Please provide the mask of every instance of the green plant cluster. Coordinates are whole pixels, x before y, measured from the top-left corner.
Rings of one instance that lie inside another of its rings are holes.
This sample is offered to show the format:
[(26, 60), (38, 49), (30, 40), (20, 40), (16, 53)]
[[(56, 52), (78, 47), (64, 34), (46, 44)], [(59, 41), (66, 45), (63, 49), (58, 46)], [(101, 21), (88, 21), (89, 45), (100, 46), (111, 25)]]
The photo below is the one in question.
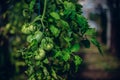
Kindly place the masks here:
[[(11, 71), (14, 72), (12, 75), (16, 76), (16, 74), (20, 74), (20, 69), (24, 67), (22, 66), (25, 66), (25, 64), (23, 60), (22, 58), (21, 60), (21, 53), (18, 53), (18, 51), (22, 46), (23, 48), (23, 46), (25, 42), (25, 38), (24, 40), (25, 35), (22, 35), (21, 31), (20, 30), (22, 25), (23, 25), (25, 19), (27, 19), (23, 17), (22, 12), (22, 10), (28, 5), (22, 0), (21, 1), (15, 0), (7, 0), (5, 1), (1, 1), (0, 0), (1, 4), (5, 4), (0, 7), (1, 9), (2, 7), (2, 14), (0, 11), (0, 17), (1, 15), (0, 22), (0, 57), (1, 55), (0, 60), (0, 65), (1, 71), (2, 69), (0, 76), (2, 75), (4, 76), (0, 77), (0, 80), (3, 80), (2, 77), (6, 77), (6, 75), (10, 76), (11, 79), (12, 78), (14, 77), (12, 76), (11, 75), (10, 69), (11, 70), (13, 66), (15, 68)], [(1, 68), (3, 67), (5, 67), (3, 66), (9, 67), (9, 72), (6, 71), (8, 70), (4, 70)], [(11, 65), (7, 66), (5, 65), (9, 63), (9, 64)], [(7, 79), (9, 79), (8, 76)], [(4, 73), (6, 73), (5, 75)], [(8, 45), (5, 45), (6, 44)], [(4, 71), (4, 72), (3, 74), (3, 72)], [(9, 74), (10, 72), (10, 75)]]
[(87, 20), (82, 14), (81, 16), (81, 10), (82, 6), (76, 2), (78, 1), (76, 0), (40, 0), (39, 5), (40, 5), (37, 10), (41, 11), (39, 15), (38, 15), (33, 18), (30, 17), (37, 12), (35, 12), (36, 8), (35, 5), (39, 2), (36, 0), (31, 0), (33, 1), (29, 2), (29, 8), (25, 11), (23, 11), (24, 16), (29, 20), (24, 24), (22, 28), (22, 32), (27, 35), (26, 39), (28, 44), (22, 51), (22, 54), (28, 67), (28, 68), (26, 71), (26, 72), (28, 76), (28, 80), (66, 80), (65, 74), (69, 75), (75, 72), (77, 72), (78, 69), (80, 64), (82, 63), (82, 58), (76, 53), (80, 51), (80, 47), (84, 45), (87, 48), (91, 47), (90, 46), (90, 42), (88, 38), (86, 37), (87, 33), (90, 37), (91, 38), (92, 36), (92, 44), (93, 42), (96, 46), (100, 47), (99, 43), (95, 40), (93, 33), (94, 35), (95, 30), (90, 28), (89, 27)]

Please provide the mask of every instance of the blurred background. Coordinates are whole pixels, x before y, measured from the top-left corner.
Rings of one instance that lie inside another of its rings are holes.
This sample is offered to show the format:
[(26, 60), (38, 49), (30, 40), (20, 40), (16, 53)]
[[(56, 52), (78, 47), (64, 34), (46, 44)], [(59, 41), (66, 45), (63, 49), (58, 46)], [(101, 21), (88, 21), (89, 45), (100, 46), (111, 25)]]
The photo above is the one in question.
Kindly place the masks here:
[[(101, 56), (98, 51), (96, 47), (92, 45), (90, 49), (81, 49), (79, 54), (81, 55), (84, 60), (78, 72), (78, 73), (75, 74), (75, 80), (120, 80), (120, 0), (79, 0), (78, 3), (82, 5), (83, 5), (82, 11), (83, 9), (83, 14), (88, 20), (89, 24), (91, 27), (96, 29), (97, 33), (97, 38), (98, 40), (101, 44), (103, 50), (104, 56)], [(25, 20), (25, 17), (22, 16), (23, 11), (27, 6), (27, 0), (0, 0), (0, 80), (26, 80), (26, 76), (24, 73), (24, 72), (26, 69), (26, 67), (21, 55), (18, 51), (24, 45), (25, 41), (25, 37), (21, 32), (20, 30)]]

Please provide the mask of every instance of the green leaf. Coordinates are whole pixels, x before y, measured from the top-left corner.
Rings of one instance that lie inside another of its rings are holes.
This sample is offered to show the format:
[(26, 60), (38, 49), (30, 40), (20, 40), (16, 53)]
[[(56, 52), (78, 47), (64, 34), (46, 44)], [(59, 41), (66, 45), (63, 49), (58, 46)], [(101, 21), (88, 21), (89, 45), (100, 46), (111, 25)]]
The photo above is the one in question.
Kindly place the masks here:
[(81, 64), (82, 60), (78, 55), (76, 55), (74, 56), (75, 60), (75, 65), (77, 66)]
[(87, 21), (87, 19), (82, 15), (77, 14), (77, 16), (76, 14), (78, 24), (84, 27)]
[(42, 71), (37, 71), (36, 74), (36, 76), (38, 80), (42, 80), (43, 79), (42, 76), (43, 76)]
[(60, 51), (56, 51), (54, 58), (55, 57), (56, 58), (62, 56), (62, 52)]
[(45, 76), (48, 76), (49, 74), (49, 73), (46, 67), (43, 67), (43, 71)]
[(68, 18), (72, 12), (71, 10), (64, 10), (65, 19), (66, 18)]
[(54, 19), (59, 20), (60, 18), (59, 14), (56, 12), (51, 12), (50, 14)]
[(91, 38), (91, 42), (96, 46), (100, 46), (99, 42), (94, 38)]
[(29, 76), (28, 80), (35, 80), (35, 74), (33, 74)]
[(33, 39), (35, 40), (32, 40), (31, 44), (30, 42), (30, 46), (32, 50), (32, 51), (36, 51), (38, 47), (38, 43), (37, 40)]
[(64, 37), (65, 41), (68, 42), (72, 41), (74, 39), (69, 37)]
[(67, 50), (66, 50), (62, 51), (63, 56), (62, 54), (62, 58), (64, 61), (68, 61), (70, 58), (70, 52)]
[(54, 69), (52, 67), (51, 71), (52, 69), (51, 74), (55, 79), (57, 79), (57, 75)]
[(71, 10), (75, 11), (76, 7), (72, 2), (64, 1), (64, 8), (67, 10)]
[(30, 2), (29, 9), (32, 13), (34, 9), (33, 9), (36, 2), (36, 0), (33, 0)]
[(78, 52), (80, 49), (80, 45), (78, 44), (74, 44), (71, 49), (71, 52)]
[(70, 17), (71, 13), (72, 13), (76, 11), (76, 7), (72, 2), (64, 1), (64, 5), (65, 11), (64, 9), (65, 18), (72, 17), (73, 17), (73, 15), (71, 16)]
[(75, 19), (76, 14), (77, 13), (73, 11), (70, 16), (71, 19)]
[(76, 12), (76, 8), (75, 4), (71, 3), (73, 2), (64, 1), (64, 8), (65, 8), (64, 12), (65, 18), (69, 18), (69, 16), (72, 20), (74, 18), (76, 13), (74, 12)]
[(63, 20), (60, 20), (61, 24), (61, 25), (63, 28), (64, 29), (69, 29), (69, 25), (67, 21)]
[(33, 67), (31, 65), (26, 72), (25, 70), (25, 73), (31, 75), (34, 71)]
[(77, 71), (80, 64), (81, 64), (82, 60), (78, 55), (75, 55), (74, 57), (74, 61), (76, 68), (75, 72), (76, 71)]
[(81, 29), (81, 33), (84, 34), (87, 30), (89, 27), (88, 23), (86, 18), (82, 15), (77, 14), (76, 16), (76, 18), (77, 16), (76, 21), (79, 25)]
[(76, 12), (80, 14), (82, 14), (82, 5), (77, 3), (76, 6)]
[(81, 42), (86, 48), (90, 48), (90, 42), (87, 38), (86, 40), (82, 40)]
[(49, 64), (49, 60), (47, 58), (43, 61), (45, 64)]
[(51, 25), (50, 28), (50, 30), (55, 37), (59, 37), (58, 36), (60, 32), (60, 30), (53, 25)]
[(97, 47), (101, 55), (103, 56), (103, 54), (100, 43), (94, 38), (91, 38), (91, 42)]
[(92, 36), (96, 34), (96, 32), (95, 28), (89, 28), (85, 33), (85, 35), (89, 35)]
[(69, 63), (65, 63), (64, 67), (64, 71), (62, 72), (69, 71), (70, 67), (70, 64)]

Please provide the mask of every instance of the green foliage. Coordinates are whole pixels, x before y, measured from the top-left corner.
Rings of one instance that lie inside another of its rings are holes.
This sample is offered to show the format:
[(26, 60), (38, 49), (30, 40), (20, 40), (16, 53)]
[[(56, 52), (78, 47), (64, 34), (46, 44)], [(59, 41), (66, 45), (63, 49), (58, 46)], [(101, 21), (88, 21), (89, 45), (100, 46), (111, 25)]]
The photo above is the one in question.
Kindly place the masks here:
[(75, 55), (77, 56), (74, 56), (74, 62), (76, 66), (75, 72), (76, 71), (77, 71), (80, 64), (81, 64), (82, 60), (79, 56)]
[(101, 45), (99, 43), (95, 38), (91, 38), (91, 42), (97, 47), (101, 55), (103, 55), (102, 48), (101, 50)]
[[(27, 6), (27, 5), (23, 0), (19, 1), (14, 0), (10, 1), (1, 1), (6, 3), (3, 5), (8, 5), (6, 6), (1, 7), (4, 9), (7, 9), (4, 13), (3, 15), (0, 14), (0, 16), (5, 16), (4, 17), (5, 21), (4, 22), (6, 23), (3, 23), (4, 25), (2, 29), (4, 30), (0, 32), (0, 35), (2, 35), (7, 38), (8, 44), (9, 45), (5, 45), (9, 48), (8, 52), (10, 53), (4, 55), (9, 57), (5, 57), (9, 59), (10, 57), (10, 63), (8, 60), (7, 62), (11, 64), (12, 64), (12, 68), (13, 66), (15, 67), (13, 71), (14, 72), (15, 70), (15, 73), (12, 75), (16, 76), (16, 73), (19, 74), (20, 70), (20, 65), (21, 67), (25, 66), (25, 64), (23, 60), (22, 58), (21, 60), (21, 55), (22, 54), (18, 53), (18, 49), (19, 49), (25, 45), (26, 45), (25, 42), (26, 44), (25, 39), (25, 35), (21, 35), (23, 34), (20, 29), (21, 29), (25, 21), (25, 17), (22, 16), (24, 15), (21, 15), (23, 11), (23, 8), (24, 10)], [(9, 75), (12, 77), (14, 76)], [(11, 55), (8, 55), (9, 54)], [(6, 75), (5, 76), (6, 78)]]
[(85, 36), (86, 35), (92, 36), (96, 34), (95, 28), (90, 28), (85, 32)]
[(60, 32), (60, 30), (53, 25), (51, 25), (50, 28), (50, 30), (55, 37), (58, 37)]
[(51, 12), (50, 14), (54, 19), (59, 20), (60, 18), (59, 14), (56, 12)]
[(80, 45), (78, 44), (74, 44), (71, 49), (71, 52), (78, 52), (80, 49)]
[(36, 2), (36, 0), (33, 0), (30, 2), (29, 9), (32, 13), (34, 10), (33, 9)]
[(87, 39), (81, 41), (83, 45), (87, 48), (90, 48), (90, 41)]
[[(78, 69), (80, 64), (82, 63), (82, 58), (76, 53), (79, 52), (81, 45), (82, 42), (86, 48), (89, 48), (90, 47), (90, 43), (88, 39), (85, 37), (84, 36), (90, 33), (91, 37), (93, 34), (93, 30), (89, 28), (89, 26), (86, 18), (82, 15), (81, 14), (81, 6), (74, 0), (41, 0), (39, 4), (41, 4), (41, 8), (43, 8), (42, 12), (40, 15), (36, 16), (33, 17), (34, 14), (37, 14), (34, 10), (35, 3), (38, 3), (34, 0), (30, 2), (30, 6), (28, 10), (28, 13), (31, 13), (31, 17), (23, 26), (22, 32), (27, 35), (26, 39), (28, 43), (26, 48), (24, 49), (26, 50), (22, 50), (22, 55), (25, 60), (26, 64), (28, 65), (28, 69), (26, 72), (29, 78), (28, 80), (65, 80), (66, 78), (61, 76), (65, 73), (68, 75), (74, 70), (74, 72), (77, 72)], [(93, 39), (90, 41), (98, 47), (99, 46), (97, 42)], [(24, 25), (28, 25), (26, 26), (24, 28)]]

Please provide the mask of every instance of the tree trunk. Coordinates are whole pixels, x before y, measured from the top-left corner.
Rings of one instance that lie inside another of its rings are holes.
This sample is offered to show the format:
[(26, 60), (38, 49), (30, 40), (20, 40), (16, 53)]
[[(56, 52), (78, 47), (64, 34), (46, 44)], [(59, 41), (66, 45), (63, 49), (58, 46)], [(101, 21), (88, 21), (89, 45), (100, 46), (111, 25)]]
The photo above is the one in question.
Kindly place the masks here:
[(112, 53), (116, 55), (120, 58), (120, 52), (119, 54), (120, 50), (120, 21), (119, 23), (120, 19), (120, 0), (107, 0), (108, 5), (110, 10), (111, 18), (111, 49), (110, 49)]

